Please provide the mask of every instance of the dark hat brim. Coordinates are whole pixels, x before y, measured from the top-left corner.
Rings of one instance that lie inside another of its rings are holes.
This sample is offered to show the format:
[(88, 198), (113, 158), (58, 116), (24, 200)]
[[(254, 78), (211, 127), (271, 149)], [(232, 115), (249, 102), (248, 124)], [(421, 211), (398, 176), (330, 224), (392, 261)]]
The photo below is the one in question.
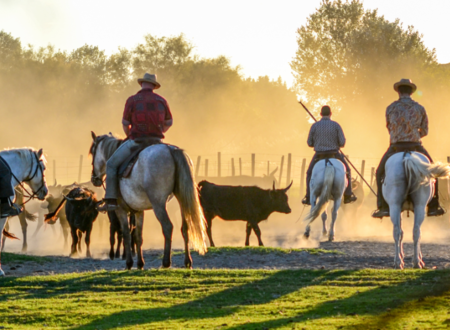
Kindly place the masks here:
[(408, 82), (403, 82), (401, 81), (394, 84), (394, 89), (397, 93), (398, 92), (398, 88), (401, 86), (410, 86), (412, 89), (413, 94), (417, 89), (417, 87), (414, 83)]
[(155, 80), (153, 80), (140, 78), (137, 80), (140, 85), (143, 83), (141, 82), (146, 82), (151, 83), (155, 85), (155, 89), (157, 89), (161, 87), (161, 85)]

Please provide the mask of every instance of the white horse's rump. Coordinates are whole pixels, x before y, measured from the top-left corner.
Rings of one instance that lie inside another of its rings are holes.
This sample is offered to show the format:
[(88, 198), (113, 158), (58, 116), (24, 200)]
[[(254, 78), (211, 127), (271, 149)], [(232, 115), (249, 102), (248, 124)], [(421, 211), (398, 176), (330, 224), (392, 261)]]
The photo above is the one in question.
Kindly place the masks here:
[[(13, 175), (11, 179), (11, 185), (15, 188), (24, 181), (31, 189), (33, 194), (40, 200), (44, 200), (44, 199), (48, 192), (48, 188), (46, 183), (44, 174), (46, 161), (43, 155), (43, 150), (36, 151), (30, 148), (23, 148), (19, 149), (13, 149), (2, 151), (0, 152), (0, 156), (4, 159), (11, 169)], [(3, 231), (7, 220), (7, 218), (0, 218), (0, 245), (2, 241), (3, 235), (8, 235), (9, 233)], [(0, 276), (5, 275), (1, 268), (1, 262), (0, 264)], [(14, 200), (16, 196), (12, 196)]]
[(420, 229), (425, 217), (425, 210), (427, 205), (434, 193), (433, 184), (434, 178), (447, 177), (450, 175), (450, 168), (448, 165), (436, 164), (431, 164), (425, 155), (415, 152), (399, 152), (390, 157), (386, 163), (385, 169), (386, 175), (384, 180), (382, 192), (384, 197), (390, 208), (390, 217), (394, 227), (393, 234), (395, 242), (395, 250), (394, 267), (403, 269), (404, 265), (404, 257), (402, 241), (403, 237), (403, 232), (401, 226), (401, 215), (402, 211), (409, 210), (414, 212), (414, 227), (413, 231), (414, 247), (413, 268), (421, 268), (425, 265), (423, 261), (420, 246)]
[[(334, 227), (337, 216), (338, 210), (342, 202), (343, 194), (348, 183), (347, 180), (345, 170), (345, 166), (339, 159), (329, 159), (327, 160), (320, 160), (314, 166), (310, 183), (311, 193), (310, 197), (311, 209), (310, 213), (306, 216), (305, 221), (308, 221), (304, 235), (307, 239), (310, 235), (310, 225), (321, 213), (325, 211), (330, 200), (334, 201), (332, 213), (332, 221), (330, 225), (329, 236), (329, 241), (334, 241)], [(325, 230), (325, 224), (324, 227), (324, 234)]]

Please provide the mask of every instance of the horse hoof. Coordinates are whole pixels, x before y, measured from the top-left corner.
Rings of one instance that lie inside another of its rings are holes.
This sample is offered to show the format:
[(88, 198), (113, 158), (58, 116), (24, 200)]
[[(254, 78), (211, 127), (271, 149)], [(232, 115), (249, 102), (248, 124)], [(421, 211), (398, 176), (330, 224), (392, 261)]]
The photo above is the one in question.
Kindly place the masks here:
[(333, 242), (334, 241), (334, 237), (332, 236), (331, 235), (328, 239), (328, 242)]
[(141, 262), (138, 262), (137, 267), (139, 270), (143, 270), (144, 268), (144, 262), (140, 263)]
[(326, 231), (327, 230), (323, 231), (322, 235), (325, 236), (327, 236), (328, 232)]
[(165, 262), (167, 261), (163, 261), (162, 263), (162, 267), (165, 268), (170, 268), (171, 266), (171, 261)]
[(109, 254), (110, 260), (114, 260), (115, 256), (114, 253), (111, 253)]
[(128, 270), (132, 270), (131, 269), (133, 265), (133, 261), (131, 259), (131, 262), (127, 262), (126, 265), (126, 267)]

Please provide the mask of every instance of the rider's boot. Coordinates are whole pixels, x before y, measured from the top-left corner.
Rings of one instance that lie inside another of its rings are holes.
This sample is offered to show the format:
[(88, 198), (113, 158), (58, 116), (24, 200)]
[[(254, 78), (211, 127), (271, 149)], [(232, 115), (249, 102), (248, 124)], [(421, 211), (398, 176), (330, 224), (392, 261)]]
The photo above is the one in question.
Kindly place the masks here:
[(378, 209), (372, 213), (372, 217), (377, 218), (390, 217), (389, 206), (384, 199), (381, 194), (382, 194), (382, 191), (380, 189), (378, 192), (377, 203), (377, 205)]
[(117, 201), (116, 199), (104, 199), (104, 201), (103, 205), (97, 207), (97, 210), (101, 212), (105, 212), (114, 211), (118, 208)]
[(310, 202), (310, 197), (309, 195), (305, 195), (304, 199), (302, 200), (302, 204), (305, 205), (311, 205)]
[(344, 204), (347, 204), (355, 202), (357, 199), (357, 198), (353, 193), (350, 195), (344, 195)]
[(14, 203), (10, 204), (9, 202), (4, 202), (6, 203), (1, 203), (0, 209), (1, 213), (1, 218), (16, 216), (18, 216), (23, 210), (23, 208), (18, 205)]
[(440, 207), (438, 198), (436, 197), (438, 196), (434, 196), (428, 204), (428, 207), (427, 216), (431, 217), (432, 216), (440, 216), (444, 214), (445, 212), (445, 210), (441, 207)]

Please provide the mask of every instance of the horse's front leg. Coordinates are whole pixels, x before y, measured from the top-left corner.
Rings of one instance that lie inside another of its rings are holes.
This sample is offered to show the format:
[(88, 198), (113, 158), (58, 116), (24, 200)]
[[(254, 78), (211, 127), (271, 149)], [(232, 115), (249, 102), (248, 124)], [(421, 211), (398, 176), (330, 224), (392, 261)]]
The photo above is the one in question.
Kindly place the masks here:
[[(184, 263), (185, 267), (189, 269), (192, 269), (193, 260), (190, 254), (189, 246), (188, 227), (187, 222), (182, 209), (181, 211), (182, 221), (182, 226), (181, 230), (184, 241), (185, 256)], [(212, 242), (211, 238), (209, 242)], [(180, 208), (181, 210), (181, 205), (180, 204)]]
[(421, 226), (424, 220), (425, 216), (425, 208), (423, 204), (421, 206), (419, 203), (419, 207), (414, 206), (414, 220), (413, 237), (414, 245), (413, 268), (424, 268), (425, 264), (422, 259), (422, 255), (420, 246)]
[(335, 223), (337, 219), (339, 207), (340, 207), (342, 200), (342, 195), (340, 198), (336, 199), (336, 200), (333, 204), (332, 215), (332, 219), (331, 221), (329, 234), (328, 241), (330, 242), (334, 241), (335, 233)]
[(323, 226), (323, 230), (322, 232), (323, 236), (326, 236), (327, 234), (326, 221), (327, 223), (327, 210), (326, 210), (322, 213), (321, 217), (322, 217)]
[(128, 215), (126, 211), (121, 207), (119, 206), (115, 211), (120, 223), (123, 235), (124, 252), (126, 257), (126, 267), (129, 271), (132, 268), (133, 264), (133, 259), (131, 253), (131, 237), (128, 219)]
[(144, 267), (145, 261), (144, 263), (142, 247), (143, 243), (143, 231), (144, 213), (142, 210), (141, 212), (137, 212), (134, 214), (136, 223), (136, 226), (133, 232), (134, 239), (135, 245), (136, 243), (137, 263), (137, 267), (142, 270)]
[(155, 203), (152, 202), (153, 207), (156, 216), (162, 227), (165, 242), (164, 249), (164, 254), (162, 263), (163, 267), (168, 268), (171, 266), (171, 245), (172, 241), (173, 225), (171, 222), (166, 209), (165, 202)]
[(27, 228), (28, 226), (25, 215), (25, 212), (22, 213), (18, 215), (20, 222), (21, 227), (23, 235), (23, 241), (22, 252), (27, 252), (27, 246), (28, 248), (27, 241)]
[(395, 244), (395, 249), (394, 268), (399, 269), (404, 269), (403, 252), (403, 247), (402, 243), (403, 237), (403, 231), (401, 225), (401, 206), (393, 205), (389, 205), (390, 209), (390, 217), (393, 224), (393, 233)]

